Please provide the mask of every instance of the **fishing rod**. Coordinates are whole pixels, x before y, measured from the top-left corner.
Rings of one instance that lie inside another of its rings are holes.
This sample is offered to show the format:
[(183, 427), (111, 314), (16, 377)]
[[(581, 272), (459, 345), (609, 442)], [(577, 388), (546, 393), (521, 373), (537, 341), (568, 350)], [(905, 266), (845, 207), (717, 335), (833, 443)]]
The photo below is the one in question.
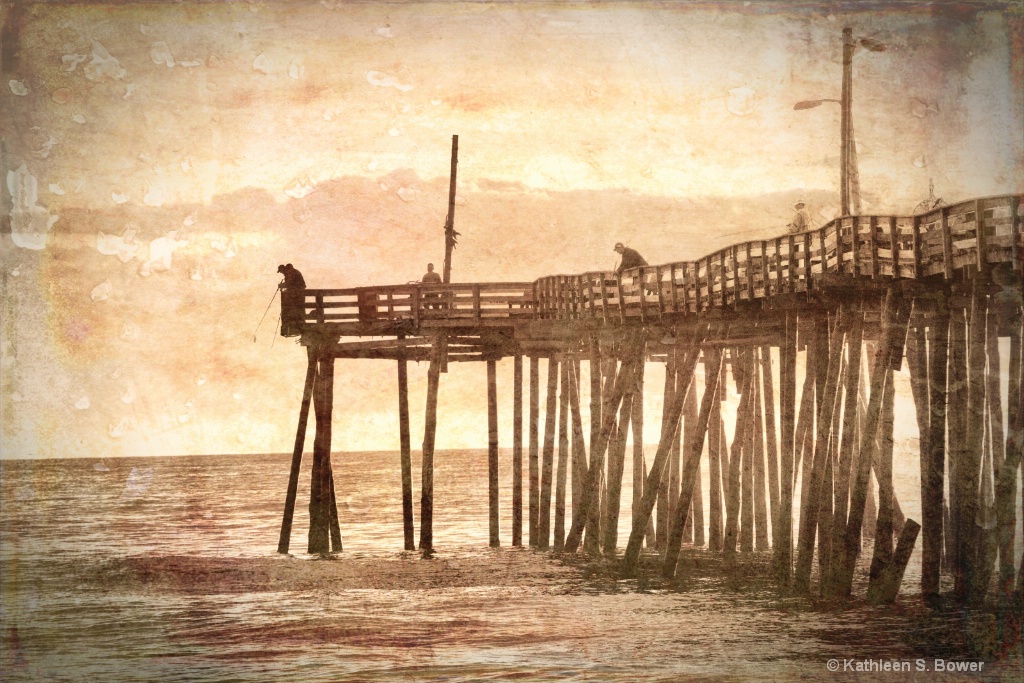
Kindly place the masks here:
[(276, 297), (279, 290), (275, 288), (275, 291), (265, 311), (254, 332), (253, 339), (253, 343), (257, 342), (256, 341), (256, 335), (260, 326), (265, 318), (266, 315), (274, 301)]

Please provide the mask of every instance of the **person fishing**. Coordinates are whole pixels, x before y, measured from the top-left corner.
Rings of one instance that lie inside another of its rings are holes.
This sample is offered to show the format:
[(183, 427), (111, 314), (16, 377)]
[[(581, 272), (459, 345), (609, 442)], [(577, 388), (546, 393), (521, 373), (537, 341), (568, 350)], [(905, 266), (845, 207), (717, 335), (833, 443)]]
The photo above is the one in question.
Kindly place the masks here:
[(305, 315), (305, 294), (306, 284), (301, 273), (291, 263), (278, 266), (277, 272), (282, 274), (284, 278), (277, 287), (281, 290), (281, 330), (282, 336), (297, 336), (301, 334)]

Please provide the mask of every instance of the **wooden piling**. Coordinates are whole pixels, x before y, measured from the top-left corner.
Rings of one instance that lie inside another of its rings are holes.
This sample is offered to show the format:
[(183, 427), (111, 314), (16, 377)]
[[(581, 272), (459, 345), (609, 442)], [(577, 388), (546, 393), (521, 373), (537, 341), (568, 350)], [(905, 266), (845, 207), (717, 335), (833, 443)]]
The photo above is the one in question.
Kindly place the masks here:
[(769, 548), (768, 534), (768, 514), (765, 487), (765, 472), (763, 416), (761, 399), (759, 364), (755, 356), (754, 378), (753, 382), (754, 390), (754, 414), (752, 444), (753, 480), (753, 494), (755, 533), (755, 549), (761, 551)]
[(922, 467), (922, 593), (927, 599), (939, 595), (940, 570), (943, 553), (943, 532), (944, 512), (943, 507), (946, 445), (946, 397), (949, 320), (943, 299), (931, 321), (927, 333), (928, 356), (927, 360), (928, 402), (928, 430), (927, 451), (922, 453), (925, 463)]
[(844, 373), (844, 396), (840, 448), (837, 460), (833, 465), (834, 479), (834, 499), (829, 567), (829, 572), (824, 578), (825, 586), (822, 592), (827, 595), (836, 594), (839, 589), (837, 580), (841, 572), (836, 572), (842, 565), (842, 557), (845, 552), (844, 538), (848, 519), (850, 480), (855, 454), (858, 447), (858, 406), (860, 386), (863, 333), (863, 309), (851, 309), (851, 318), (848, 330), (847, 357)]
[(282, 554), (287, 554), (289, 550), (291, 532), (303, 451), (309, 412), (317, 370), (317, 361), (314, 351), (314, 347), (310, 346), (307, 349), (308, 364), (293, 451), (285, 504), (279, 539), (278, 552)]
[(310, 526), (308, 534), (308, 554), (324, 554), (330, 552), (331, 546), (332, 506), (330, 457), (332, 424), (334, 358), (328, 355), (318, 353), (319, 363), (313, 395), (314, 412), (316, 421), (316, 435), (314, 441), (313, 464), (309, 510)]
[(778, 446), (775, 413), (771, 346), (766, 345), (761, 347), (762, 394), (763, 398), (765, 428), (769, 501), (769, 517), (772, 528), (772, 539), (777, 534), (775, 529), (780, 508)]
[(499, 525), (498, 428), (496, 372), (496, 360), (487, 360), (488, 432), (488, 471), (489, 539), (490, 547), (500, 547)]
[(707, 337), (709, 329), (705, 326), (700, 326), (696, 330), (692, 340), (686, 347), (687, 351), (677, 374), (678, 381), (672, 396), (670, 408), (667, 414), (668, 419), (663, 421), (658, 449), (644, 485), (644, 494), (637, 514), (632, 521), (632, 528), (623, 561), (623, 571), (625, 575), (631, 575), (638, 560), (647, 526), (654, 508), (662, 476), (666, 467), (672, 440), (675, 436), (686, 397), (686, 392), (690, 390), (694, 383), (694, 373), (700, 354), (700, 346)]
[(965, 494), (963, 481), (962, 464), (965, 460), (968, 402), (967, 387), (968, 383), (966, 346), (968, 342), (965, 311), (962, 307), (956, 306), (950, 311), (949, 330), (949, 348), (947, 394), (948, 489), (949, 523), (944, 527), (947, 538), (947, 564), (954, 577), (955, 589), (961, 599), (966, 597), (966, 587), (963, 572), (963, 555), (961, 551), (961, 520)]
[(621, 502), (621, 487), (624, 467), (626, 444), (631, 418), (636, 389), (636, 379), (641, 371), (639, 367), (643, 361), (639, 361), (633, 371), (634, 381), (626, 387), (622, 400), (616, 427), (608, 447), (607, 474), (607, 497), (602, 519), (603, 551), (607, 557), (614, 557), (616, 553), (619, 515)]
[[(688, 413), (690, 394), (688, 394), (687, 400), (684, 404), (683, 416), (677, 433), (673, 439), (669, 455), (666, 474), (662, 477), (663, 485), (667, 490), (667, 504), (663, 506), (662, 501), (663, 497), (659, 495), (655, 514), (660, 516), (659, 519), (674, 519), (678, 513), (678, 497), (682, 444), (687, 423), (692, 430), (693, 420), (688, 421)], [(687, 516), (687, 522), (684, 526), (683, 531), (684, 542), (692, 542), (693, 533), (691, 516)], [(667, 534), (662, 533), (663, 537), (667, 538)]]
[(818, 393), (817, 432), (810, 467), (805, 467), (804, 478), (810, 482), (803, 488), (807, 498), (802, 499), (798, 543), (798, 551), (794, 584), (795, 591), (806, 592), (810, 587), (810, 577), (814, 548), (814, 543), (822, 497), (825, 466), (830, 445), (833, 417), (838, 389), (843, 346), (850, 313), (849, 307), (845, 305), (838, 310), (838, 319), (833, 327), (825, 358), (816, 350), (815, 357), (815, 376), (825, 375), (824, 387)]
[(780, 502), (776, 525), (773, 529), (774, 541), (774, 568), (777, 579), (782, 585), (787, 585), (790, 579), (792, 563), (792, 524), (794, 453), (794, 432), (796, 389), (796, 325), (795, 316), (791, 313), (787, 313), (785, 327), (785, 335), (780, 348)]
[(876, 520), (873, 553), (869, 571), (869, 582), (880, 581), (883, 570), (891, 564), (893, 557), (893, 500), (894, 496), (892, 472), (894, 412), (893, 368), (890, 366), (887, 371), (879, 421), (878, 442), (876, 449), (878, 466), (874, 470), (878, 488), (878, 515)]
[[(979, 474), (981, 465), (985, 418), (986, 315), (987, 309), (987, 298), (979, 283), (975, 281), (972, 292), (968, 338), (968, 414), (967, 437), (963, 467), (958, 469), (962, 477), (963, 505), (960, 520), (963, 584), (959, 586), (957, 581), (958, 573), (954, 572), (954, 593), (957, 597), (977, 602), (982, 601), (988, 588), (987, 575), (982, 570), (981, 541), (977, 525), (979, 510)], [(983, 231), (979, 229), (978, 233), (980, 242)], [(979, 211), (978, 220), (980, 226), (981, 216)]]
[[(726, 493), (726, 518), (723, 541), (723, 549), (727, 566), (733, 563), (736, 550), (740, 519), (740, 479), (741, 453), (747, 437), (747, 427), (751, 421), (753, 393), (749, 381), (754, 373), (747, 372), (747, 384), (741, 387), (742, 392), (736, 415), (736, 424), (730, 456), (728, 483), (728, 489)], [(748, 362), (745, 355), (734, 363), (734, 370), (738, 364)]]
[(522, 354), (516, 353), (513, 359), (513, 442), (512, 465), (513, 472), (512, 491), (512, 546), (517, 547), (522, 546), (523, 500), (522, 473), (522, 459), (523, 451), (522, 447), (523, 407), (523, 373)]
[(902, 356), (902, 348), (906, 332), (906, 316), (897, 294), (890, 289), (886, 295), (881, 318), (882, 322), (881, 340), (877, 346), (875, 364), (871, 377), (871, 391), (861, 436), (859, 461), (851, 495), (848, 522), (844, 541), (845, 549), (836, 583), (836, 596), (843, 597), (850, 595), (856, 558), (860, 550), (860, 537), (871, 466), (871, 454), (875, 445), (884, 387), (888, 366), (897, 358)]
[(530, 394), (529, 417), (529, 484), (530, 488), (528, 542), (531, 547), (538, 547), (539, 493), (539, 371), (539, 358), (530, 355)]
[(1016, 525), (1016, 515), (1014, 505), (1017, 490), (1018, 471), (1021, 465), (1021, 457), (1024, 450), (1024, 378), (1022, 374), (1022, 334), (1020, 321), (1010, 325), (1009, 338), (1007, 423), (1004, 459), (996, 483), (996, 497), (997, 535), (1000, 557), (999, 580), (1000, 596), (1003, 601), (1010, 601), (1014, 589), (1014, 532)]
[(552, 357), (547, 360), (547, 378), (546, 411), (540, 490), (538, 524), (538, 547), (545, 549), (549, 547), (551, 542), (551, 506), (557, 409), (557, 395), (559, 372), (559, 361)]
[(434, 341), (428, 373), (428, 380), (426, 400), (424, 438), (422, 448), (421, 479), (421, 516), (419, 550), (425, 557), (433, 553), (432, 521), (433, 503), (433, 462), (436, 432), (437, 400), (442, 359), (444, 352), (444, 334), (440, 334)]
[[(741, 475), (740, 484), (740, 515), (739, 546), (741, 552), (752, 552), (754, 548), (754, 494), (753, 463), (756, 405), (758, 398), (756, 378), (758, 373), (754, 372), (755, 363), (752, 349), (744, 349), (736, 355), (742, 359), (741, 364), (745, 372), (738, 375), (751, 394), (749, 409), (749, 421), (745, 427), (744, 436), (740, 452), (741, 461), (740, 466)], [(749, 372), (750, 378), (744, 377)]]
[(722, 551), (722, 493), (720, 460), (721, 442), (721, 422), (720, 395), (722, 388), (719, 376), (721, 371), (719, 366), (719, 374), (711, 375), (712, 368), (705, 362), (705, 380), (706, 386), (713, 383), (716, 388), (715, 398), (711, 405), (711, 412), (708, 429), (709, 473), (709, 519), (708, 542), (709, 551)]
[[(699, 465), (704, 439), (709, 427), (711, 416), (718, 402), (717, 396), (721, 375), (722, 353), (717, 350), (709, 350), (705, 362), (705, 388), (698, 416), (692, 429), (688, 431), (685, 447), (685, 462), (681, 482), (677, 516), (673, 519), (666, 548), (666, 554), (662, 570), (665, 578), (673, 578), (681, 547), (682, 537), (682, 530), (688, 510), (691, 506), (696, 509), (694, 492), (700, 490)], [(696, 393), (691, 380), (691, 391)]]
[(646, 363), (642, 363), (638, 369), (638, 373), (635, 385), (635, 393), (631, 401), (631, 409), (630, 416), (633, 441), (632, 456), (632, 492), (631, 511), (635, 511), (642, 494), (643, 478), (645, 470), (645, 462), (643, 446), (644, 412), (643, 400)]
[(908, 563), (921, 526), (914, 520), (908, 519), (903, 526), (896, 549), (891, 561), (881, 573), (878, 580), (871, 583), (868, 589), (867, 599), (871, 602), (878, 604), (891, 603), (895, 601), (906, 567)]
[(572, 516), (577, 514), (587, 472), (586, 447), (583, 434), (579, 390), (580, 375), (578, 361), (573, 361), (573, 370), (570, 374), (569, 394), (571, 421), (571, 435), (572, 469), (573, 473), (572, 482), (572, 503), (571, 510)]
[[(700, 448), (696, 454), (695, 473), (694, 485), (692, 491), (691, 511), (688, 516), (692, 518), (692, 542), (695, 547), (702, 547), (705, 543), (701, 465), (701, 459), (703, 448), (704, 437), (703, 433), (700, 439)], [(689, 391), (684, 407), (684, 417), (686, 421), (684, 425), (685, 443), (696, 442), (697, 438), (694, 431), (700, 427), (698, 405), (695, 385)], [(680, 502), (680, 488), (676, 492), (677, 504), (677, 515)], [(708, 427), (707, 418), (702, 428), (705, 435)], [(684, 533), (685, 538), (690, 538)]]
[[(671, 476), (671, 469), (668, 476), (662, 477), (656, 499), (655, 530), (655, 546), (657, 550), (663, 551), (667, 542), (668, 526), (667, 522), (670, 505), (670, 494), (669, 483)], [(670, 359), (666, 366), (666, 373), (663, 391), (663, 403), (662, 422), (671, 419), (669, 413), (673, 397), (676, 391), (678, 366), (675, 358), (678, 352), (674, 348), (670, 355)], [(678, 426), (671, 439), (667, 467), (671, 468), (674, 455), (678, 467), (679, 439), (681, 430)], [(633, 510), (634, 515), (639, 513), (643, 490), (641, 485), (641, 494)], [(646, 476), (641, 472), (641, 478)]]
[(569, 449), (568, 414), (569, 398), (570, 367), (571, 363), (567, 360), (563, 359), (560, 364), (560, 384), (558, 430), (558, 457), (555, 496), (554, 541), (554, 549), (559, 551), (564, 547), (565, 525), (565, 514), (567, 486), (568, 461), (570, 456)]
[[(635, 363), (625, 363), (616, 375), (614, 382), (605, 402), (610, 410), (602, 410), (602, 426), (595, 446), (591, 448), (589, 466), (578, 515), (574, 516), (572, 526), (567, 536), (564, 551), (571, 553), (576, 552), (582, 539), (584, 527), (593, 514), (599, 502), (599, 494), (601, 463), (612, 431), (615, 425), (615, 411), (621, 402), (627, 386), (633, 382)], [(632, 359), (637, 355), (637, 350), (641, 345), (642, 340), (636, 337), (630, 337), (625, 344), (624, 357)]]
[(404, 548), (409, 551), (416, 550), (413, 514), (412, 472), (411, 455), (411, 445), (409, 417), (407, 360), (403, 357), (397, 361), (400, 435), (400, 454), (401, 466)]

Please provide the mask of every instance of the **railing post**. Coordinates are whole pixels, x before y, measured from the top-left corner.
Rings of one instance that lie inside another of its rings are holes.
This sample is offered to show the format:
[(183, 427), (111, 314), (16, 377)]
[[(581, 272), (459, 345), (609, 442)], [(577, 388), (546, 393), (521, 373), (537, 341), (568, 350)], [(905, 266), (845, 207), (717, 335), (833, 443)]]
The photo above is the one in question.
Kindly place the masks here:
[(595, 305), (594, 300), (595, 295), (593, 285), (593, 277), (589, 273), (587, 276), (588, 298), (588, 306), (591, 318), (597, 317), (594, 308)]
[(600, 283), (600, 287), (602, 303), (601, 307), (602, 313), (602, 320), (606, 323), (608, 322), (607, 301), (607, 294), (605, 278), (605, 273), (601, 271), (600, 276), (601, 280)]
[(795, 235), (791, 234), (787, 235), (788, 245), (788, 264), (787, 275), (789, 282), (788, 290), (792, 293), (796, 291), (796, 258), (795, 254), (796, 244)]
[(622, 274), (618, 273), (616, 276), (616, 285), (618, 298), (620, 318), (620, 322), (625, 322), (625, 307), (624, 294), (622, 286)]
[(921, 267), (921, 253), (920, 216), (914, 215), (912, 223), (912, 247), (913, 269), (913, 278), (918, 279), (922, 278)]
[(480, 299), (481, 293), (479, 284), (474, 284), (472, 289), (474, 318), (479, 321), (481, 317), (481, 303)]
[(941, 207), (940, 227), (942, 232), (943, 244), (944, 272), (944, 276), (947, 281), (953, 279), (953, 267), (952, 244), (950, 229), (948, 219), (948, 207)]
[(812, 241), (810, 232), (804, 232), (803, 237), (804, 263), (804, 269), (805, 287), (808, 292), (812, 288), (811, 281), (812, 272), (811, 243)]
[(1010, 202), (1011, 224), (1010, 228), (1011, 246), (1011, 256), (1012, 260), (1011, 269), (1020, 272), (1024, 266), (1021, 259), (1021, 222), (1018, 215), (1020, 208), (1019, 196), (1011, 196)]
[(645, 281), (646, 275), (643, 266), (637, 268), (639, 279), (640, 316), (642, 322), (646, 321), (645, 308), (646, 299), (645, 295), (646, 285)]
[(316, 312), (317, 322), (321, 324), (325, 323), (325, 317), (323, 296), (322, 292), (318, 292), (315, 297), (316, 303)]
[(656, 269), (657, 293), (659, 312), (659, 316), (663, 316), (665, 311), (664, 303), (664, 299), (662, 291), (663, 288), (662, 283), (662, 266), (657, 266)]
[(987, 276), (988, 272), (988, 268), (986, 242), (987, 242), (984, 227), (984, 218), (982, 204), (981, 200), (975, 200), (975, 213), (977, 260), (977, 267), (981, 276)]
[(869, 220), (870, 234), (869, 242), (870, 248), (870, 258), (871, 276), (873, 280), (879, 276), (878, 262), (878, 252), (876, 234), (876, 230), (877, 220), (875, 216), (871, 216)]
[(820, 255), (821, 267), (821, 271), (823, 275), (828, 272), (827, 263), (827, 259), (826, 236), (827, 226), (824, 226), (818, 230)]
[[(746, 283), (746, 300), (750, 301), (754, 301), (754, 257), (751, 251), (751, 244), (749, 241), (746, 245), (746, 262), (743, 269), (745, 273)], [(740, 275), (738, 266), (736, 269), (736, 275)]]
[(853, 268), (853, 275), (857, 276), (861, 276), (860, 265), (861, 256), (860, 249), (859, 220), (856, 216), (851, 219), (852, 240), (853, 254), (852, 258)]
[(899, 243), (896, 216), (888, 216), (890, 239), (891, 243), (892, 273), (894, 280), (900, 276), (899, 269), (900, 260), (899, 253)]

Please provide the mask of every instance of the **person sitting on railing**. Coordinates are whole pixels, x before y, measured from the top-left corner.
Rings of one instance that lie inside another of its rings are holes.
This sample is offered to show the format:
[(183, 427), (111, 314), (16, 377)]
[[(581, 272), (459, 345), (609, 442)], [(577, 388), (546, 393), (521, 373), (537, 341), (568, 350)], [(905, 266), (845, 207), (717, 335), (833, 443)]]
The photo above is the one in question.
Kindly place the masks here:
[(794, 205), (795, 212), (793, 220), (788, 225), (789, 233), (793, 234), (803, 232), (811, 228), (811, 219), (809, 213), (805, 207), (805, 203), (803, 199), (799, 199)]
[(619, 242), (615, 245), (614, 250), (621, 255), (621, 260), (615, 272), (618, 276), (625, 270), (648, 265), (647, 261), (635, 250), (625, 246), (623, 243)]
[(302, 274), (290, 264), (279, 265), (277, 271), (285, 277), (278, 286), (281, 291), (281, 335), (286, 336), (297, 336), (301, 333), (305, 315), (305, 293), (306, 285)]
[[(443, 281), (441, 275), (435, 272), (433, 263), (427, 263), (427, 272), (421, 277), (421, 282), (427, 284), (441, 284)], [(441, 298), (441, 293), (426, 293), (423, 298), (434, 300)], [(431, 303), (425, 307), (429, 309), (438, 309), (442, 308), (442, 304), (438, 303)]]

